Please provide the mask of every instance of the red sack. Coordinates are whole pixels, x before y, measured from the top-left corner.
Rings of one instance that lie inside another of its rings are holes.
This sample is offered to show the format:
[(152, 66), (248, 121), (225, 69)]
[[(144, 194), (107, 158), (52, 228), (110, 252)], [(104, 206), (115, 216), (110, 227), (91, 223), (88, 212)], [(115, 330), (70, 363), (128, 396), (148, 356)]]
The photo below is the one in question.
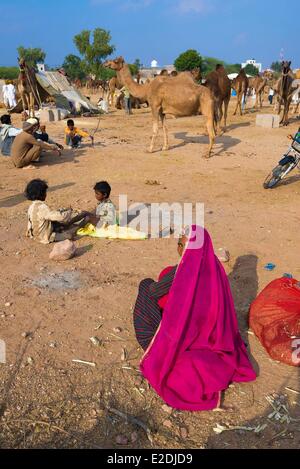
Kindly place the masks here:
[(272, 358), (292, 366), (300, 366), (300, 288), (297, 279), (282, 278), (273, 281), (261, 292), (251, 306), (250, 311), (250, 326), (264, 347)]

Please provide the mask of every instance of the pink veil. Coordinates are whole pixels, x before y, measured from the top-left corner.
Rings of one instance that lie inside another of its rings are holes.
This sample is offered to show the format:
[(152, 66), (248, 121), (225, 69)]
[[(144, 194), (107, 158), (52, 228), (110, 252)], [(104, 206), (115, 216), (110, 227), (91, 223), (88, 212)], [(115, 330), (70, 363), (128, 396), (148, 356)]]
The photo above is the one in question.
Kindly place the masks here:
[(226, 389), (231, 382), (244, 382), (254, 380), (256, 375), (248, 358), (246, 348), (240, 335), (229, 282), (223, 267), (215, 255), (210, 237), (207, 231), (198, 226), (193, 226), (191, 235), (175, 277), (163, 315), (159, 330), (143, 358), (140, 366), (142, 373), (149, 383), (166, 403), (174, 408), (192, 411), (208, 410), (216, 408), (221, 391)]

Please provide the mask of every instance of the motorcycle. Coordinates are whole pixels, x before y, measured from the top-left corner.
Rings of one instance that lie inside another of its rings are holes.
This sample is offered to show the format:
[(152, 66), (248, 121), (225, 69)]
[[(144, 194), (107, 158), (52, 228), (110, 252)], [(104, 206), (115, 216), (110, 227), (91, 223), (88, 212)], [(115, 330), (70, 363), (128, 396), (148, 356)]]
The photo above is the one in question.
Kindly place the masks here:
[(287, 153), (284, 156), (279, 162), (278, 164), (267, 177), (264, 182), (263, 186), (265, 189), (269, 189), (273, 188), (297, 166), (300, 171), (300, 143), (294, 140), (292, 144), (289, 148)]

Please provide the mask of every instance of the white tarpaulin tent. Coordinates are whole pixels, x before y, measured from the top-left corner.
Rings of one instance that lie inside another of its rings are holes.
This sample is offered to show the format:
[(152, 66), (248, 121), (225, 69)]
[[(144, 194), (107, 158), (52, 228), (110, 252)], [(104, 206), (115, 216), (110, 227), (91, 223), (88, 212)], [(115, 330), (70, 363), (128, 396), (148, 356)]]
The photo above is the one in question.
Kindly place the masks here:
[[(36, 75), (39, 84), (49, 95), (53, 96), (56, 102), (58, 106), (56, 107), (65, 108), (69, 110), (73, 107), (76, 111), (80, 111), (82, 109), (88, 111), (98, 111), (97, 105), (94, 105), (85, 97), (73, 86), (69, 82), (65, 76), (58, 72), (47, 72), (38, 72)], [(64, 102), (65, 106), (62, 106)], [(58, 101), (63, 101), (61, 102), (57, 102)]]

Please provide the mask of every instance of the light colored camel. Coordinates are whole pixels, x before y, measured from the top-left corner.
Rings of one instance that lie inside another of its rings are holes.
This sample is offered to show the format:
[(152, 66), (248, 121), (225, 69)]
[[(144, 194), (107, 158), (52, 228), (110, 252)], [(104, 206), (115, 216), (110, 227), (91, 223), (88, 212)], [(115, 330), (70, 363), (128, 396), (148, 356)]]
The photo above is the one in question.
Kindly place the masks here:
[[(231, 82), (226, 72), (225, 68), (220, 64), (216, 64), (216, 70), (211, 72), (207, 75), (205, 84), (203, 85), (210, 89), (215, 99), (217, 117), (218, 125), (218, 130), (220, 130), (221, 122), (224, 115), (224, 131), (226, 131), (227, 122), (228, 108), (231, 96)], [(224, 106), (224, 113), (223, 110), (223, 104)]]
[(163, 150), (169, 150), (168, 133), (166, 123), (166, 115), (170, 115), (174, 117), (183, 117), (202, 114), (207, 117), (207, 127), (209, 138), (209, 148), (206, 156), (210, 156), (215, 139), (214, 112), (214, 102), (209, 89), (195, 83), (190, 73), (182, 73), (175, 77), (158, 77), (149, 83), (142, 85), (138, 84), (133, 80), (128, 66), (121, 56), (115, 60), (107, 61), (104, 66), (116, 71), (118, 79), (127, 86), (132, 96), (148, 102), (151, 108), (153, 121), (153, 133), (149, 149), (149, 152), (153, 152), (156, 138), (158, 134), (159, 124), (159, 120), (161, 120), (163, 129), (164, 141)]
[(108, 101), (112, 106), (114, 105), (115, 97), (116, 90), (121, 90), (123, 86), (122, 82), (117, 78), (119, 77), (112, 77), (109, 81), (109, 86), (108, 84), (109, 90), (108, 97)]
[(291, 65), (291, 61), (282, 61), (282, 71), (281, 76), (275, 85), (274, 89), (276, 93), (277, 97), (277, 103), (275, 103), (275, 110), (278, 104), (278, 114), (282, 113), (281, 112), (281, 106), (283, 105), (284, 109), (282, 118), (280, 122), (282, 125), (287, 126), (289, 122), (288, 115), (290, 106), (295, 89), (293, 86), (294, 76), (290, 67)]
[(254, 107), (257, 108), (259, 107), (262, 108), (265, 89), (268, 81), (268, 79), (263, 77), (258, 76), (249, 79), (249, 87), (250, 89), (254, 89), (256, 97)]
[(244, 69), (241, 69), (241, 70), (238, 75), (232, 82), (232, 88), (236, 91), (237, 95), (237, 103), (236, 108), (233, 115), (236, 115), (238, 108), (240, 111), (240, 115), (242, 115), (243, 114), (242, 109), (242, 101), (244, 96), (244, 101), (246, 101), (246, 98), (249, 85), (249, 80), (246, 74)]
[(21, 98), (23, 109), (23, 111), (28, 110), (30, 117), (35, 117), (35, 111), (34, 107), (35, 101), (39, 102), (39, 97), (37, 87), (37, 82), (35, 74), (34, 69), (27, 66), (24, 59), (18, 59), (20, 70), (17, 82), (17, 88)]

